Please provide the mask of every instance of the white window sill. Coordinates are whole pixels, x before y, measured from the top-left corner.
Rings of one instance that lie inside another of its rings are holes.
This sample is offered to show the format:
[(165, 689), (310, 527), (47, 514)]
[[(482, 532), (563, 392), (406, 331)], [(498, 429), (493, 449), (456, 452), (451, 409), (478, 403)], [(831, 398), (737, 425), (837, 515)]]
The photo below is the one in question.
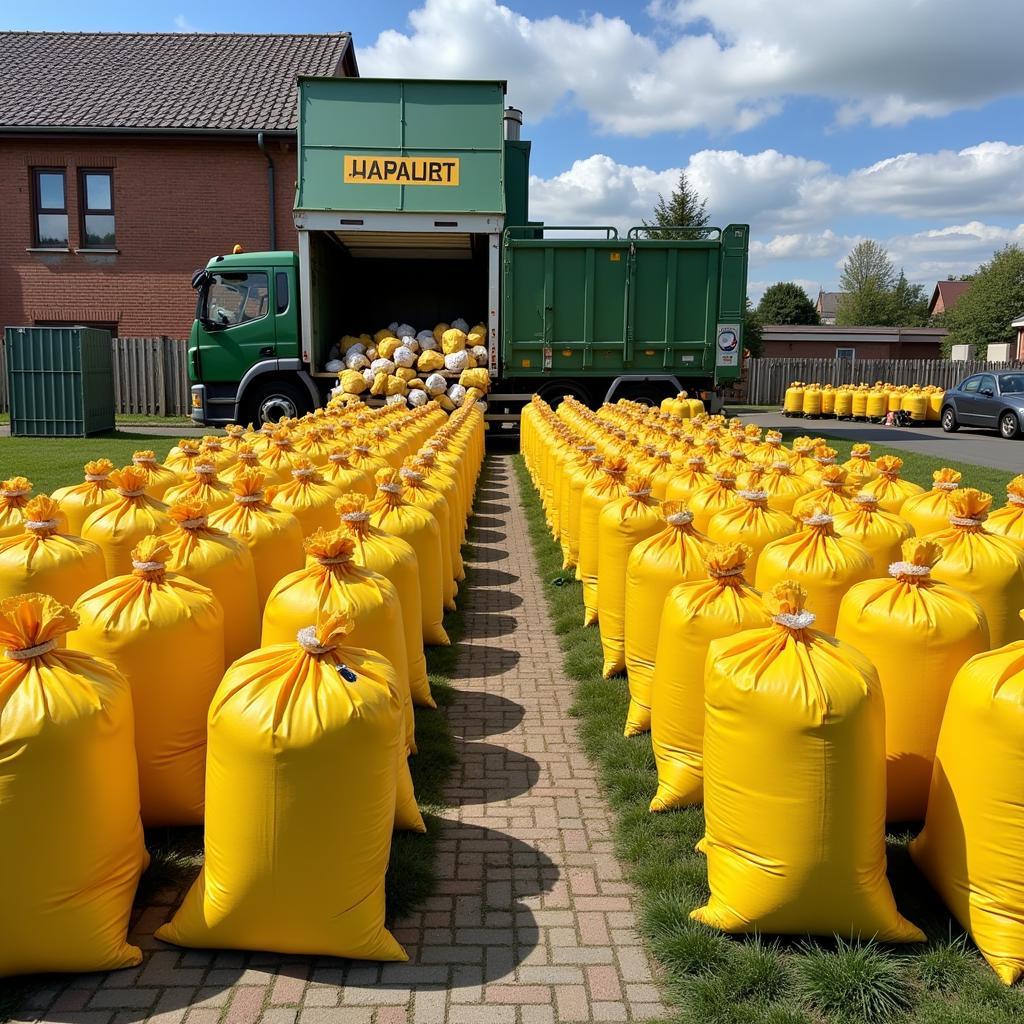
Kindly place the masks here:
[(39, 253), (43, 254), (52, 253), (69, 253), (71, 252), (70, 248), (50, 247), (30, 247), (25, 250), (31, 253)]
[(76, 254), (119, 254), (120, 250), (116, 248), (78, 248), (74, 250)]

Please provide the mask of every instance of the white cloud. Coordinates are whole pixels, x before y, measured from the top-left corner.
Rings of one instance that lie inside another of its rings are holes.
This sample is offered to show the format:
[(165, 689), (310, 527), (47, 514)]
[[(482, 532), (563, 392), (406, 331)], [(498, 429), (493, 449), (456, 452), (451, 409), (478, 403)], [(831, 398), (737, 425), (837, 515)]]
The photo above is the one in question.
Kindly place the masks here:
[(873, 124), (898, 125), (919, 117), (935, 117), (981, 105), (997, 97), (1024, 94), (1024, 75), (1019, 41), (1024, 33), (1024, 5), (1003, 0), (975, 0), (968, 15), (956, 0), (924, 0), (895, 4), (888, 0), (830, 0), (826, 3), (765, 3), (761, 0), (655, 0), (648, 9), (661, 22), (656, 35), (639, 34), (625, 19), (598, 14), (531, 19), (493, 0), (425, 0), (409, 14), (409, 30), (382, 32), (372, 46), (360, 49), (360, 64), (367, 75), (443, 77), (506, 77), (510, 82), (510, 98), (534, 120), (549, 115), (567, 101), (582, 109), (601, 130), (635, 137), (702, 126), (743, 131), (780, 112), (789, 96), (820, 96), (836, 103), (835, 120), (841, 125), (869, 119)]
[(195, 33), (199, 31), (197, 27), (191, 24), (184, 15), (179, 14), (174, 17), (173, 21), (176, 32), (185, 33)]

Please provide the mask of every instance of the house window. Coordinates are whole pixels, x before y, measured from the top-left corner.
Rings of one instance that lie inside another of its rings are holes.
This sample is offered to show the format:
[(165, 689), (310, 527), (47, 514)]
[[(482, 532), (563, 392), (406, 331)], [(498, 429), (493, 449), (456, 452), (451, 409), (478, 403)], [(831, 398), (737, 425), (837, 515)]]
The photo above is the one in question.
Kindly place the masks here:
[(82, 223), (81, 228), (81, 245), (83, 249), (115, 249), (115, 224), (113, 204), (113, 191), (112, 170), (81, 169), (80, 174), (80, 186)]
[(835, 355), (835, 358), (839, 360), (853, 361), (855, 358), (855, 348), (851, 347), (837, 347)]
[(69, 245), (68, 220), (66, 200), (65, 173), (63, 169), (34, 168), (32, 172), (33, 184), (32, 197), (33, 201), (34, 245), (39, 248), (67, 249)]

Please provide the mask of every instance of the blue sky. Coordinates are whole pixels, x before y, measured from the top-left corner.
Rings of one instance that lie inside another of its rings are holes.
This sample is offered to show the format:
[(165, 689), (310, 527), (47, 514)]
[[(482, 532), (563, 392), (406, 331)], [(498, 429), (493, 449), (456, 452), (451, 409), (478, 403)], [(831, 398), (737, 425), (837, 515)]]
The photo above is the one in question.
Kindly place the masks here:
[(340, 5), (313, 0), (291, 5), (251, 0), (243, 6), (172, 0), (161, 8), (120, 0), (95, 0), (91, 3), (39, 2), (0, 15), (4, 28), (83, 30), (165, 30), (303, 32), (350, 30), (364, 74), (509, 78), (509, 101), (525, 109), (525, 136), (533, 140), (532, 213), (552, 223), (637, 223), (684, 169), (708, 198), (714, 222), (747, 221), (752, 225), (751, 294), (778, 279), (798, 280), (811, 292), (836, 286), (843, 257), (860, 237), (879, 238), (912, 279), (930, 285), (939, 277), (969, 271), (1006, 241), (1024, 242), (1024, 59), (1024, 4), (977, 0), (968, 9), (952, 0), (826, 0), (778, 4), (760, 0), (652, 0), (648, 4), (601, 0), (591, 7), (536, 0), (415, 0)]

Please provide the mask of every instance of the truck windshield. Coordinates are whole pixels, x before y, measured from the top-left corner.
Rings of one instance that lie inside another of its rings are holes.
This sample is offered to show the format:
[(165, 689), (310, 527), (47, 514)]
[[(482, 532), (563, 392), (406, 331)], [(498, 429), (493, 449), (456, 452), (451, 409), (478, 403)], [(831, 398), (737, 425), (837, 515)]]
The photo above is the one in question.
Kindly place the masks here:
[(241, 272), (237, 273), (211, 273), (203, 295), (200, 313), (202, 319), (222, 327), (229, 327), (259, 319), (267, 315), (269, 302), (268, 274), (262, 272)]

